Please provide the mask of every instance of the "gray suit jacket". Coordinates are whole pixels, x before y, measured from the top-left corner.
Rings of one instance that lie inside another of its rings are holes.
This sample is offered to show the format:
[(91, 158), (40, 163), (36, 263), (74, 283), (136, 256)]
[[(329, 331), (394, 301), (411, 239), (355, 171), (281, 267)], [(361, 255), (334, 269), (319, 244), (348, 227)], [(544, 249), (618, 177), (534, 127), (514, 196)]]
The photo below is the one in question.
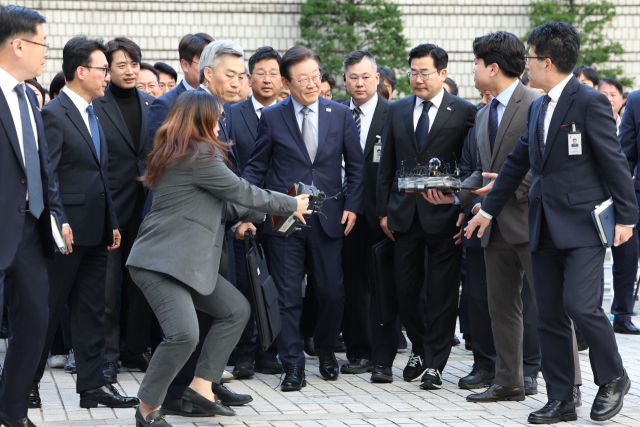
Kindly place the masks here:
[[(483, 172), (498, 173), (519, 139), (524, 133), (527, 123), (527, 115), (530, 104), (541, 95), (519, 83), (516, 88), (506, 108), (498, 129), (493, 152), (491, 152), (489, 137), (489, 121), (490, 109), (488, 105), (478, 112), (476, 118), (476, 137), (478, 153), (478, 159), (477, 170), (463, 182), (464, 186), (483, 186), (490, 183), (490, 179), (481, 177)], [(502, 236), (508, 244), (521, 244), (529, 241), (528, 222), (528, 195), (531, 184), (531, 173), (529, 172), (505, 207), (497, 218)], [(469, 191), (461, 191), (459, 196), (462, 207), (471, 201), (477, 196)], [(488, 245), (491, 233), (490, 224), (481, 239), (483, 248)]]
[(296, 199), (287, 195), (260, 189), (235, 175), (224, 163), (219, 153), (211, 160), (211, 149), (204, 144), (200, 144), (200, 152), (196, 160), (190, 164), (190, 156), (173, 166), (169, 167), (157, 182), (154, 191), (154, 198), (150, 213), (144, 219), (126, 265), (145, 269), (170, 275), (203, 295), (210, 295), (216, 286), (225, 230), (225, 221), (263, 222), (265, 213), (288, 216), (298, 208)]

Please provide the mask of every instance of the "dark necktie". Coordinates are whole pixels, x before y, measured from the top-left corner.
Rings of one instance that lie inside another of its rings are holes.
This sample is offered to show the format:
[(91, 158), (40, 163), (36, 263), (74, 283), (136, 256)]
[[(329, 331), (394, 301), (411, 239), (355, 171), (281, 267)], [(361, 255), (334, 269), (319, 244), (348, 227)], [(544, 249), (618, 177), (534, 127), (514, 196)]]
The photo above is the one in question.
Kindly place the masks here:
[(493, 98), (491, 104), (490, 108), (489, 129), (489, 133), (491, 152), (493, 153), (496, 138), (498, 131), (499, 125), (497, 108), (500, 102), (495, 98)]
[(100, 137), (98, 125), (94, 111), (90, 104), (87, 109), (89, 120), (89, 126), (94, 146), (96, 150), (97, 156), (99, 162), (101, 161), (100, 148)]
[(361, 120), (360, 115), (361, 117), (362, 112), (360, 108), (356, 106), (352, 111), (353, 117), (355, 121), (357, 128), (359, 140), (360, 140), (361, 128)]
[(424, 101), (422, 105), (423, 109), (416, 128), (415, 133), (419, 153), (421, 151), (429, 133), (430, 120), (429, 119), (428, 113), (432, 105), (433, 105), (431, 101)]
[(539, 116), (538, 123), (537, 134), (538, 132), (538, 139), (541, 156), (543, 156), (545, 151), (544, 130), (544, 124), (545, 118), (549, 104), (551, 100), (550, 95), (544, 95), (544, 97)]
[(18, 95), (18, 100), (22, 126), (23, 142), (23, 146), (25, 161), (25, 165), (27, 176), (27, 185), (29, 201), (29, 212), (38, 220), (44, 209), (42, 180), (41, 178), (40, 161), (37, 147), (29, 112), (29, 108), (22, 84), (19, 84), (14, 88)]
[(223, 124), (225, 128), (226, 131), (226, 124), (227, 126), (226, 119), (226, 113), (223, 108), (222, 114), (221, 115)]

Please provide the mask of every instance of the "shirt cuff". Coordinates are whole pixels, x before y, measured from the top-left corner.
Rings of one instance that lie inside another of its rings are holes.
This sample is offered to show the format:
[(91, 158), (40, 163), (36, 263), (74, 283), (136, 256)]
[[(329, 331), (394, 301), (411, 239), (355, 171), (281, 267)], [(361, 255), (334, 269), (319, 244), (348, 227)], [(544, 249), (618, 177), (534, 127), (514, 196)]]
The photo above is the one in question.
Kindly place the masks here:
[(480, 208), (479, 214), (480, 214), (486, 218), (490, 220), (492, 220), (493, 216), (487, 213), (481, 209)]
[(475, 207), (480, 206), (481, 206), (481, 203), (475, 203), (477, 204), (473, 206), (471, 210), (471, 212), (472, 214), (475, 209)]
[(238, 222), (231, 227), (230, 230), (235, 234), (237, 228), (241, 223), (242, 225), (242, 221), (240, 221)]
[(66, 226), (69, 227), (71, 226), (67, 223), (63, 223), (65, 224), (62, 224), (62, 227)]
[(454, 193), (452, 193), (453, 199), (454, 197), (454, 201), (453, 205), (458, 205), (459, 207), (460, 203), (460, 200), (456, 194)]
[(628, 227), (633, 228), (637, 225), (631, 225), (617, 224), (625, 227)]

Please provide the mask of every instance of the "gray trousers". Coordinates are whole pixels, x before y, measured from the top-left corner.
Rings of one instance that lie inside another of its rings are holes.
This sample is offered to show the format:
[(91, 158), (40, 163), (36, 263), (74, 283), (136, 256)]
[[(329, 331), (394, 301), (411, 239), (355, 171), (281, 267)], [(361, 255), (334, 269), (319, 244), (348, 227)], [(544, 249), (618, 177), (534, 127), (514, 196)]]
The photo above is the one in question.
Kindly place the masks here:
[(218, 275), (216, 287), (211, 295), (201, 295), (183, 283), (168, 275), (130, 266), (129, 270), (134, 281), (141, 289), (157, 317), (164, 334), (165, 338), (155, 351), (138, 392), (138, 397), (146, 404), (152, 407), (159, 407), (163, 402), (170, 384), (196, 347), (199, 339), (199, 330), (196, 309), (216, 317), (204, 342), (201, 354), (196, 367), (195, 375), (209, 381), (219, 383), (229, 356), (239, 339), (251, 313), (250, 304), (242, 294), (224, 278)]
[[(523, 274), (527, 275), (527, 280), (535, 302), (535, 285), (529, 243), (515, 244), (510, 244), (505, 241), (501, 233), (496, 219), (492, 223), (490, 240), (485, 250), (485, 257), (487, 277), (488, 302), (497, 357), (496, 362), (496, 370), (494, 383), (509, 388), (524, 387), (523, 370), (523, 305), (521, 295), (523, 284)], [(577, 344), (574, 332), (573, 341), (574, 351), (575, 385), (582, 384)]]

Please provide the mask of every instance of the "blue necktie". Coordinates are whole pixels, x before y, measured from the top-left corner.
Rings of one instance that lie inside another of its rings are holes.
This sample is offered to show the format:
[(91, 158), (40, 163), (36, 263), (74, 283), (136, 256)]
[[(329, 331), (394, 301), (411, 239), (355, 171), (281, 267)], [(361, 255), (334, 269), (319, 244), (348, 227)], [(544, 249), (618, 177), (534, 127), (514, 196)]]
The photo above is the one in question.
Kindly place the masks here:
[(87, 108), (89, 122), (89, 126), (94, 146), (96, 150), (98, 160), (100, 163), (100, 135), (97, 120), (93, 109), (90, 104)]
[(419, 153), (421, 151), (429, 133), (429, 128), (430, 122), (429, 118), (428, 113), (432, 105), (433, 105), (431, 101), (424, 101), (422, 105), (423, 109), (416, 128), (415, 133)]
[(491, 104), (490, 108), (489, 129), (489, 133), (491, 152), (493, 153), (496, 137), (498, 132), (499, 124), (497, 108), (499, 104), (498, 98), (493, 98)]
[(539, 116), (538, 123), (537, 134), (538, 132), (538, 139), (541, 156), (543, 156), (545, 151), (544, 132), (544, 123), (549, 103), (551, 99), (549, 95), (544, 95), (544, 97)]
[(24, 156), (25, 158), (25, 166), (27, 174), (27, 178), (29, 202), (29, 212), (38, 220), (44, 209), (42, 180), (40, 166), (40, 160), (29, 112), (29, 108), (22, 84), (19, 84), (14, 88), (18, 95), (18, 100), (22, 126)]

